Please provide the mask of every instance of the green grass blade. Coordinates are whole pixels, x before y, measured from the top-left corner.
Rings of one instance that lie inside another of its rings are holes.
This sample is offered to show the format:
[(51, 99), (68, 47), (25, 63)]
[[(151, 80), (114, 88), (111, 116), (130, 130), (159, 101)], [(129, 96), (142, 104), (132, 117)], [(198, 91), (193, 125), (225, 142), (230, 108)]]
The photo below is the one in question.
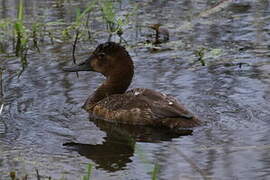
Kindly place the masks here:
[(93, 166), (90, 162), (87, 167), (87, 175), (83, 176), (83, 180), (90, 180), (90, 179), (92, 172), (92, 170)]
[(20, 0), (18, 9), (17, 14), (17, 19), (21, 21), (24, 19), (24, 1), (22, 0)]
[(154, 180), (157, 180), (158, 178), (158, 172), (159, 174), (160, 167), (157, 163), (156, 165), (155, 163), (154, 168), (152, 172), (152, 178), (150, 179)]

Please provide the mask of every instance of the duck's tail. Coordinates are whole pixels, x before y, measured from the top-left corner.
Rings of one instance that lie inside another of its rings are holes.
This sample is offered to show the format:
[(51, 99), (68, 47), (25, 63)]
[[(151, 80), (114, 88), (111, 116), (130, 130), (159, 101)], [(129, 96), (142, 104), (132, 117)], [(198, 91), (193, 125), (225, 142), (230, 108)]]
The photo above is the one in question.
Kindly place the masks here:
[(192, 128), (202, 125), (202, 123), (198, 118), (194, 117), (187, 119), (189, 118), (182, 118), (178, 117), (176, 118), (168, 118), (161, 120), (161, 123), (162, 125), (171, 129), (181, 129)]

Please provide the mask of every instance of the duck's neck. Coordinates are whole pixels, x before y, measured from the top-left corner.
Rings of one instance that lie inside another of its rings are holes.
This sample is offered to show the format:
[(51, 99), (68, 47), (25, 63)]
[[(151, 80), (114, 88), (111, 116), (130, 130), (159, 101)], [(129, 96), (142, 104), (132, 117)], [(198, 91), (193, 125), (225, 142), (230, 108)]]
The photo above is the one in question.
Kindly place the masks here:
[(85, 109), (91, 108), (93, 106), (98, 102), (103, 99), (113, 94), (121, 94), (125, 92), (128, 88), (132, 80), (133, 74), (133, 70), (131, 73), (123, 75), (122, 73), (116, 74), (115, 74), (112, 76), (108, 76), (105, 81), (106, 82), (103, 82), (101, 86), (99, 86), (97, 90), (88, 98), (83, 107)]

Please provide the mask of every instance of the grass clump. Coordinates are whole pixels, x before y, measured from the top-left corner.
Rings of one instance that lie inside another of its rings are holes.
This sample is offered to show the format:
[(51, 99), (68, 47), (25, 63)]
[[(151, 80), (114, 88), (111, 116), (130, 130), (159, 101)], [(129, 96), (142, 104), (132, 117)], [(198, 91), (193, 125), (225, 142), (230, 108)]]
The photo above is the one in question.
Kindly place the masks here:
[[(27, 57), (29, 49), (34, 49), (40, 53), (39, 44), (46, 34), (46, 28), (48, 24), (40, 22), (35, 22), (30, 25), (26, 23), (25, 17), (25, 13), (24, 0), (20, 0), (17, 10), (17, 14), (15, 19), (0, 19), (0, 53), (7, 54), (8, 57), (13, 56), (19, 57), (22, 69), (19, 73), (19, 77), (23, 71), (24, 71), (28, 64)], [(47, 32), (48, 36), (51, 34)]]
[(122, 17), (118, 16), (115, 10), (116, 10), (115, 4), (110, 0), (103, 0), (99, 2), (99, 4), (102, 14), (103, 20), (105, 21), (107, 32), (108, 30), (109, 36), (108, 41), (111, 41), (111, 39), (113, 35), (117, 35), (120, 39), (120, 44), (122, 40), (127, 44), (127, 43), (123, 37), (122, 36), (124, 32), (124, 26), (128, 25), (129, 23), (129, 17), (134, 14), (133, 13), (129, 13)]
[[(126, 15), (119, 16), (116, 12), (116, 2), (109, 0), (93, 0), (88, 3), (82, 11), (80, 8), (76, 9), (76, 14), (74, 19), (68, 26), (61, 21), (55, 22), (46, 22), (34, 20), (32, 22), (28, 22), (25, 17), (25, 11), (24, 0), (19, 0), (16, 19), (0, 19), (0, 53), (8, 55), (8, 57), (13, 56), (19, 57), (22, 69), (19, 73), (19, 77), (28, 65), (27, 57), (29, 53), (40, 52), (40, 46), (49, 41), (52, 45), (55, 42), (60, 42), (67, 41), (72, 43), (72, 52), (73, 62), (76, 63), (76, 59), (75, 57), (77, 44), (82, 41), (90, 41), (94, 39), (89, 25), (91, 22), (90, 17), (93, 10), (100, 12), (102, 15), (102, 20), (106, 26), (107, 31), (109, 34), (108, 42), (114, 34), (120, 38), (120, 44), (123, 40), (127, 45), (127, 43), (123, 38), (124, 26), (129, 25), (129, 17), (134, 13), (129, 13)], [(60, 0), (59, 3), (62, 4), (67, 0)], [(58, 27), (56, 28), (49, 29), (55, 25)], [(65, 25), (63, 27), (58, 25)]]

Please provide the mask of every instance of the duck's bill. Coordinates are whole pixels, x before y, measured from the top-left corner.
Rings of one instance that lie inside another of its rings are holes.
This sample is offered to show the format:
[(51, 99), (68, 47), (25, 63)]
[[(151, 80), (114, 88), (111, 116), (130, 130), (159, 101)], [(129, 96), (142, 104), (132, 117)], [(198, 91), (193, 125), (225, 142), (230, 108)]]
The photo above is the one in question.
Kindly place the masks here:
[(93, 70), (90, 65), (90, 58), (85, 61), (79, 64), (68, 67), (63, 68), (64, 71), (68, 72), (72, 72), (85, 71), (93, 71)]

